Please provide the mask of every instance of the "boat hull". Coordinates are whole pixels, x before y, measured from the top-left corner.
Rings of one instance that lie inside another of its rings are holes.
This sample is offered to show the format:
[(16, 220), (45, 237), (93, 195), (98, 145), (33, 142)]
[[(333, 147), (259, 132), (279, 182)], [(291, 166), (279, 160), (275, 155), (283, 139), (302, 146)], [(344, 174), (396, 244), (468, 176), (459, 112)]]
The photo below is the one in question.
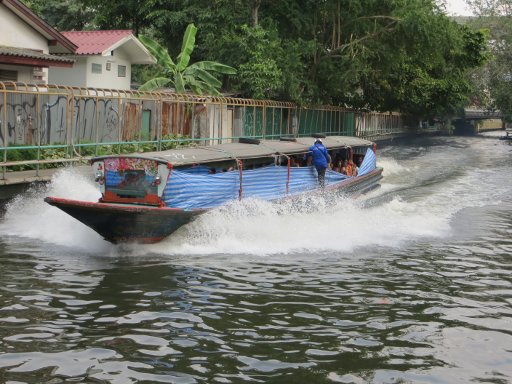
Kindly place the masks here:
[(357, 176), (346, 180), (338, 184), (333, 185), (326, 187), (326, 190), (339, 190), (346, 195), (355, 196), (363, 194), (379, 186), (378, 182), (382, 179), (382, 175), (383, 169), (379, 167), (365, 175), (361, 176)]
[(156, 243), (168, 236), (182, 226), (190, 222), (194, 217), (203, 212), (203, 210), (191, 211), (161, 207), (136, 206), (90, 202), (52, 197), (48, 197), (44, 200), (49, 204), (55, 206), (94, 230), (106, 240), (113, 243)]
[[(207, 211), (207, 209), (190, 210), (162, 207), (94, 202), (90, 202), (52, 197), (46, 197), (45, 202), (60, 209), (94, 230), (106, 240), (113, 243), (155, 243), (170, 235), (182, 226), (188, 223), (197, 216)], [(378, 168), (366, 175), (348, 179), (340, 183), (326, 187), (324, 191), (334, 191), (353, 196), (362, 194), (378, 186), (378, 182), (382, 177), (382, 168)], [(315, 193), (320, 190), (315, 190), (308, 193)], [(288, 198), (296, 198), (295, 195)], [(278, 201), (283, 201), (282, 197)]]

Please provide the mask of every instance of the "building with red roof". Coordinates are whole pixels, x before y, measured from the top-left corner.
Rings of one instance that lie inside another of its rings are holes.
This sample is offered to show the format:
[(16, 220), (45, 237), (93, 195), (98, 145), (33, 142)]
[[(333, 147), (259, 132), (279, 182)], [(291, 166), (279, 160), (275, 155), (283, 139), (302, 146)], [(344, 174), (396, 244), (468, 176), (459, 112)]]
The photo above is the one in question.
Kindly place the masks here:
[(103, 30), (101, 31), (76, 31), (62, 32), (62, 35), (77, 47), (73, 55), (68, 57), (76, 61), (74, 68), (58, 69), (50, 69), (49, 76), (50, 83), (81, 87), (109, 89), (129, 90), (131, 83), (131, 64), (155, 64), (156, 60), (133, 34), (131, 30)]

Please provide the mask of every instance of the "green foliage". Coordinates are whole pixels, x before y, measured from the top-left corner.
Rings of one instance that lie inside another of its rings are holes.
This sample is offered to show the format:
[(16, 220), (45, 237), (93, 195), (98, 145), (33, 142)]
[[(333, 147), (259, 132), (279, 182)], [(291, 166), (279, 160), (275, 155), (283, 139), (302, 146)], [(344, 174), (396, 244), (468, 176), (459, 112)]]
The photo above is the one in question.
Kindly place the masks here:
[(283, 56), (283, 51), (281, 47), (279, 39), (271, 37), (271, 34), (260, 27), (249, 27), (246, 25), (242, 25), (237, 33), (233, 34), (232, 39), (232, 43), (236, 45), (240, 52), (241, 63), (239, 63), (239, 73), (237, 77), (242, 90), (251, 97), (257, 99), (267, 99), (274, 98), (282, 88), (284, 83), (283, 73), (276, 59)]
[[(172, 85), (178, 92), (190, 90), (195, 93), (218, 94), (223, 83), (226, 91), (252, 98), (267, 98), (311, 104), (329, 104), (384, 111), (391, 110), (426, 118), (433, 116), (453, 114), (475, 95), (475, 88), (470, 80), (487, 59), (485, 34), (481, 30), (466, 28), (449, 19), (435, 0), (303, 0), (299, 2), (295, 0), (185, 0), (177, 2), (162, 0), (114, 0), (107, 2), (99, 0), (48, 0), (53, 4), (75, 3), (87, 10), (94, 9), (96, 15), (90, 24), (102, 28), (131, 28), (153, 38), (141, 38), (159, 59), (159, 65), (152, 68), (135, 68), (132, 74), (135, 82), (144, 83), (143, 90)], [(505, 107), (510, 86), (506, 73), (512, 73), (504, 52), (512, 52), (506, 44), (489, 68), (486, 83), (492, 85), (493, 96), (488, 98)], [(500, 26), (500, 35), (490, 36), (500, 42), (510, 42), (510, 34), (504, 23), (498, 23), (496, 4), (507, 3), (511, 0), (489, 0), (485, 2), (470, 0), (493, 16), (493, 22)], [(233, 67), (240, 68), (236, 76), (220, 76), (234, 73)], [(43, 0), (31, 0), (32, 3), (43, 4)], [(202, 32), (196, 37), (196, 30), (192, 23)], [(217, 61), (228, 64), (219, 68)]]
[(152, 19), (150, 15), (156, 7), (160, 6), (159, 1), (149, 0), (117, 0), (113, 1), (95, 0), (75, 0), (95, 11), (91, 22), (99, 29), (132, 29), (137, 37), (139, 32), (151, 26)]
[(80, 30), (87, 30), (95, 28), (94, 17), (95, 13), (93, 9), (80, 0), (25, 0), (26, 5), (48, 23), (59, 31)]
[(512, 9), (510, 0), (489, 0), (484, 2), (471, 0), (469, 2), (478, 17), (468, 23), (473, 29), (482, 29), (486, 30), (492, 55), (489, 61), (483, 69), (479, 71), (475, 71), (472, 78), (476, 89), (480, 91), (475, 93), (474, 102), (483, 107), (492, 110), (498, 109), (503, 113), (505, 120), (512, 121), (512, 24), (510, 21), (512, 17)]
[(182, 48), (177, 60), (177, 64), (172, 60), (167, 50), (154, 40), (148, 37), (142, 36), (138, 37), (156, 59), (162, 75), (149, 80), (138, 89), (142, 91), (149, 91), (169, 86), (173, 86), (178, 93), (184, 93), (188, 90), (192, 90), (196, 94), (203, 94), (220, 95), (219, 90), (223, 83), (215, 77), (212, 73), (225, 74), (235, 74), (236, 70), (229, 66), (220, 63), (209, 61), (202, 61), (195, 63), (189, 65), (191, 55), (193, 51), (195, 43), (195, 36), (197, 29), (193, 24), (189, 24), (185, 32), (183, 39)]

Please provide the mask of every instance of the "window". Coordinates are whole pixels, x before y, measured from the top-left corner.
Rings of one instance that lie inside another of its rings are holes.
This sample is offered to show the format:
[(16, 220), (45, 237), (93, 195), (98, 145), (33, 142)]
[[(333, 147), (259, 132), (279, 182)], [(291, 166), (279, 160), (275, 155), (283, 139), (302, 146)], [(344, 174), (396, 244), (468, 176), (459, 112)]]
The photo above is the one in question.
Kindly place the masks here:
[(107, 62), (106, 65), (106, 71), (110, 71), (111, 69), (111, 62)]
[(102, 64), (92, 63), (92, 73), (99, 74), (103, 73), (102, 72)]
[(18, 72), (13, 70), (6, 70), (0, 69), (0, 81), (10, 81), (17, 82), (18, 80)]
[(118, 77), (126, 77), (126, 66), (122, 65), (118, 65)]

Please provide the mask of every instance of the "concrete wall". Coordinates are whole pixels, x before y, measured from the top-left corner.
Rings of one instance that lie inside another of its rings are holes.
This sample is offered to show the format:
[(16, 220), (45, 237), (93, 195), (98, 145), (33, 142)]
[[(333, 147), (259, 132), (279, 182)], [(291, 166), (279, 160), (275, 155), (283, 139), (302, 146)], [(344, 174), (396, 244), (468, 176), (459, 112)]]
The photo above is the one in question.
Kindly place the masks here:
[(488, 120), (483, 120), (479, 122), (478, 127), (478, 131), (480, 132), (490, 130), (498, 130), (503, 128), (503, 123), (501, 119), (486, 119)]
[[(187, 101), (162, 94), (160, 99), (151, 94), (144, 98), (116, 92), (99, 96), (91, 89), (88, 94), (77, 90), (73, 92), (68, 88), (54, 89), (49, 92), (44, 87), (38, 90), (29, 87), (15, 91), (0, 88), (0, 146), (11, 146), (104, 143), (128, 142), (167, 139), (172, 136), (184, 136), (200, 139), (199, 143), (209, 142), (214, 143), (231, 141), (232, 136), (260, 136), (268, 138), (292, 134), (306, 136), (313, 132), (322, 132), (332, 134), (347, 134), (374, 139), (382, 136), (400, 134), (407, 131), (399, 115), (367, 112), (358, 113), (340, 108), (317, 109), (288, 105), (255, 106), (249, 99), (246, 105), (241, 105), (238, 99), (217, 101), (204, 98), (204, 102), (198, 103), (194, 96)], [(308, 124), (298, 125), (297, 116), (305, 115), (306, 111), (310, 113), (314, 111), (318, 117)], [(142, 121), (150, 115), (149, 127), (144, 127)]]

